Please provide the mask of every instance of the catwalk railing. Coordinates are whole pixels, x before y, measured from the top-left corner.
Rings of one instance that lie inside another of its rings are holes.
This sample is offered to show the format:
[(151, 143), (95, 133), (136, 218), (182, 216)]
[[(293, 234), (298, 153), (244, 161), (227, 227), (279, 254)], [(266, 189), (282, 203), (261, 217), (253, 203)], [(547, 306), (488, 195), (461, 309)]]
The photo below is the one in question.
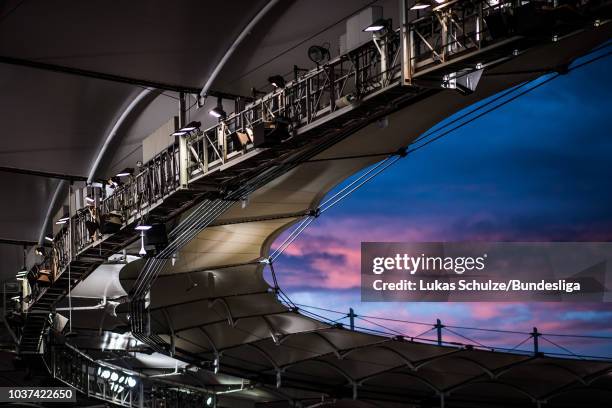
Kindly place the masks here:
[(450, 346), (465, 347), (493, 351), (521, 354), (607, 361), (612, 361), (612, 333), (603, 323), (600, 330), (606, 333), (587, 334), (580, 334), (543, 332), (534, 327), (530, 331), (508, 330), (491, 327), (470, 327), (459, 325), (445, 324), (440, 318), (431, 323), (395, 318), (360, 314), (351, 308), (346, 312), (316, 306), (294, 303), (282, 292), (280, 300), (287, 306), (298, 309), (302, 314), (339, 327), (371, 334), (386, 336), (402, 341), (416, 342)]
[(216, 395), (213, 391), (184, 385), (145, 375), (135, 371), (103, 362), (97, 361), (68, 344), (51, 344), (47, 341), (44, 348), (43, 359), (50, 375), (54, 378), (72, 387), (87, 397), (94, 398), (120, 406), (132, 408), (189, 408), (214, 407)]
[[(500, 59), (495, 49), (538, 27), (546, 27), (558, 17), (559, 7), (552, 1), (454, 0), (419, 11), (411, 11), (405, 3), (399, 29), (374, 33), (372, 41), (345, 53), (291, 80), (251, 103), (241, 110), (221, 119), (218, 124), (206, 130), (195, 129), (180, 136), (176, 142), (139, 168), (126, 183), (118, 187), (110, 194), (77, 211), (53, 239), (53, 248), (37, 268), (50, 271), (51, 281), (56, 280), (83, 251), (99, 244), (108, 237), (92, 230), (101, 217), (112, 214), (120, 219), (124, 229), (132, 225), (171, 194), (223, 166), (229, 166), (246, 154), (257, 154), (260, 150), (254, 140), (256, 132), (277, 132), (278, 142), (296, 137), (351, 109), (369, 97), (399, 86), (453, 88), (459, 76), (482, 69), (482, 64)], [(577, 13), (591, 5), (589, 1), (582, 1), (569, 13)], [(467, 58), (479, 56), (479, 64), (466, 64)], [(550, 24), (550, 41), (560, 32)]]

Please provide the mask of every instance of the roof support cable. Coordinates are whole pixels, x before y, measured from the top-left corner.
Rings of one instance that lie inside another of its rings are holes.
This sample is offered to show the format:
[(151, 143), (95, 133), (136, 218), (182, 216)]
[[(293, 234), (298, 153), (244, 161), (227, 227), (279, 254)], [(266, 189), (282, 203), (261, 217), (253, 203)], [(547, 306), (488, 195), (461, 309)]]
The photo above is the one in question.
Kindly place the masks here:
[(397, 156), (392, 158), (388, 158), (383, 161), (384, 165), (359, 183), (327, 205), (323, 208), (319, 209), (321, 214), (328, 210), (334, 206), (367, 183), (392, 165), (398, 162), (402, 157)]
[(276, 250), (270, 255), (268, 259), (268, 263), (272, 263), (275, 258), (276, 260), (277, 255), (280, 255), (286, 246), (286, 245), (291, 239), (296, 232), (309, 220), (311, 216), (307, 214), (302, 220), (286, 238)]
[(271, 262), (274, 262), (295, 240), (310, 224), (314, 221), (316, 217), (312, 216), (307, 216), (305, 220), (297, 229), (293, 231), (281, 247), (280, 247), (272, 254), (271, 258)]
[(381, 166), (385, 163), (385, 160), (381, 160), (359, 177), (339, 191), (335, 193), (335, 194), (324, 201), (319, 205), (319, 207), (323, 207), (328, 203), (332, 201), (337, 197), (343, 193), (361, 180), (373, 171), (380, 167)]
[(563, 346), (559, 345), (559, 344), (548, 339), (544, 336), (541, 336), (542, 340), (543, 340), (564, 351), (580, 359), (584, 359), (583, 357), (573, 352), (569, 349)]

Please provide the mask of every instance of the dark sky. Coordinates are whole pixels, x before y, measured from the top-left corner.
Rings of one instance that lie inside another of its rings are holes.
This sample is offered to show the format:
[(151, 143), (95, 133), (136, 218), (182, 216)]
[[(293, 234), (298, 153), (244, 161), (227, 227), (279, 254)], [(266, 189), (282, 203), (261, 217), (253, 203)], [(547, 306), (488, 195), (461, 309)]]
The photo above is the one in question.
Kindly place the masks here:
[[(541, 331), (568, 333), (612, 334), (612, 304), (556, 303), (473, 303), (469, 304), (395, 303), (360, 303), (359, 246), (361, 241), (446, 241), (469, 240), (507, 241), (612, 241), (612, 143), (610, 99), (612, 87), (612, 58), (608, 57), (573, 71), (550, 82), (418, 151), (404, 159), (315, 221), (275, 263), (280, 283), (295, 302), (346, 311), (352, 306), (358, 313), (380, 316), (402, 316), (411, 320), (433, 322), (438, 317), (451, 324), (530, 331), (536, 325)], [(578, 352), (612, 355), (612, 340), (592, 343), (567, 340), (562, 345), (573, 347)], [(423, 327), (395, 324), (394, 329), (412, 334)], [(600, 53), (586, 57), (577, 63), (593, 58)], [(497, 337), (490, 337), (489, 342), (502, 341)], [(515, 339), (502, 339), (507, 346)], [(327, 313), (335, 318), (343, 316)]]

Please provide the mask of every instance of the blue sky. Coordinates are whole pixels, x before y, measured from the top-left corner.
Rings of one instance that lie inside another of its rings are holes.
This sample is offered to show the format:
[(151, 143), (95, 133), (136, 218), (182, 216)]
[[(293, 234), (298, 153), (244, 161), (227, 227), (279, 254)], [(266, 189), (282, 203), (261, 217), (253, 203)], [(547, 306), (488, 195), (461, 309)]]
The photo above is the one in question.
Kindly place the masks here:
[[(352, 306), (358, 314), (407, 319), (432, 323), (438, 318), (456, 325), (528, 330), (535, 326), (550, 333), (580, 333), (612, 335), (612, 304), (558, 303), (474, 303), (470, 304), (396, 303), (364, 303), (360, 302), (358, 257), (360, 241), (446, 241), (469, 240), (510, 241), (612, 241), (612, 135), (610, 129), (610, 101), (612, 58), (604, 58), (549, 82), (532, 92), (473, 122), (403, 159), (314, 222), (276, 262), (275, 267), (280, 284), (295, 302), (346, 311)], [(576, 352), (612, 355), (612, 341), (588, 343), (564, 339), (564, 345)], [(414, 335), (425, 326), (390, 323), (395, 331)], [(493, 336), (486, 340), (499, 344), (500, 338)], [(343, 316), (317, 311), (335, 319)], [(504, 338), (504, 346), (516, 339)], [(561, 351), (550, 343), (549, 350)]]

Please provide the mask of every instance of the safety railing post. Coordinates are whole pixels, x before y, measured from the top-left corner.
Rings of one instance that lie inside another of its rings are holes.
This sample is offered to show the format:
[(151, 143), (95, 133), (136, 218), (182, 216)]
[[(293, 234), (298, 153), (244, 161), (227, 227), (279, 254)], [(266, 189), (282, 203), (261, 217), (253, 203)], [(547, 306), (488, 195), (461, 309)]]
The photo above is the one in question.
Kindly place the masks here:
[(356, 313), (355, 315), (353, 308), (350, 308), (349, 311), (349, 316), (348, 314), (350, 325), (350, 330), (353, 331), (355, 330), (354, 319), (356, 317)]
[(533, 327), (533, 332), (532, 330), (531, 336), (533, 339), (533, 347), (534, 355), (537, 355), (539, 352), (539, 338), (541, 335), (541, 333), (539, 333), (536, 327)]
[(438, 345), (442, 345), (442, 329), (444, 326), (442, 324), (440, 319), (437, 319), (436, 322), (435, 326), (437, 334), (437, 343)]

